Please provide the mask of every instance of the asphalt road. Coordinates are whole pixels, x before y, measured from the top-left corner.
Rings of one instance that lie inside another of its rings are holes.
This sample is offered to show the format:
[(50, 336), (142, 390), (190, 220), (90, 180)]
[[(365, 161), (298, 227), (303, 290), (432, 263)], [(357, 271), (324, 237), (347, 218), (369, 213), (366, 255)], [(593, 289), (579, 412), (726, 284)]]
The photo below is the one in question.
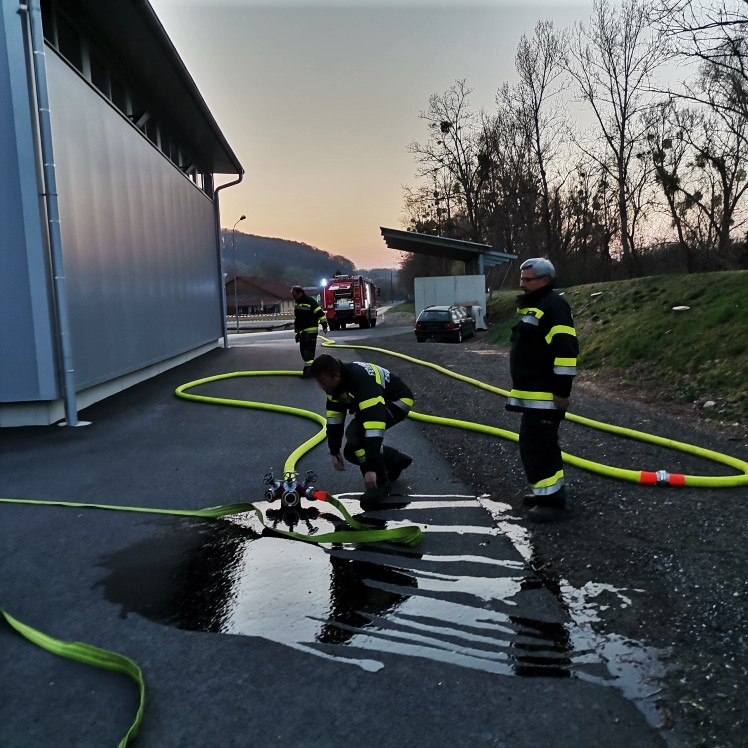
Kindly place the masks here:
[[(418, 746), (660, 746), (664, 740), (648, 721), (647, 688), (634, 674), (613, 673), (585, 637), (582, 625), (537, 578), (527, 563), (532, 550), (518, 524), (509, 523), (493, 501), (473, 496), (422, 434), (423, 426), (408, 420), (388, 434), (387, 441), (415, 457), (384, 508), (366, 517), (386, 523), (415, 522), (424, 528), (425, 540), (417, 550), (388, 547), (319, 547), (261, 534), (252, 520), (194, 520), (90, 510), (0, 505), (0, 606), (17, 618), (60, 639), (84, 641), (128, 655), (142, 667), (148, 688), (145, 718), (136, 746)], [(274, 332), (231, 336), (232, 349), (215, 351), (87, 409), (81, 415), (93, 423), (88, 428), (28, 428), (0, 431), (0, 496), (177, 508), (256, 500), (263, 510), (261, 478), (269, 468), (280, 469), (289, 451), (315, 431), (312, 423), (266, 412), (188, 403), (172, 396), (176, 385), (213, 374), (256, 369), (299, 369), (300, 359), (291, 334)], [(117, 745), (137, 707), (136, 688), (124, 677), (53, 657), (0, 625), (0, 746), (9, 747)], [(229, 380), (203, 387), (203, 393), (288, 404), (324, 412), (324, 398), (313, 382), (286, 377)], [(357, 511), (358, 472), (333, 473), (323, 446), (304, 458), (299, 468), (316, 470), (320, 486), (343, 497)], [(324, 531), (332, 527), (324, 506), (320, 515), (275, 519), (294, 522), (298, 531)], [(333, 334), (337, 340), (369, 340), (386, 348), (387, 328)], [(353, 350), (339, 352), (345, 361), (366, 358)]]

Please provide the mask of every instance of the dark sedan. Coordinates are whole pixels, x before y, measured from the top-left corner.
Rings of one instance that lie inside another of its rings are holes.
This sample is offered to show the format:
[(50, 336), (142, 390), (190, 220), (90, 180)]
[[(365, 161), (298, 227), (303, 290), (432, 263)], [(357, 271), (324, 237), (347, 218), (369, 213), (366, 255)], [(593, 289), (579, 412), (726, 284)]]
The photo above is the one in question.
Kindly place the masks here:
[(428, 306), (418, 316), (414, 330), (417, 341), (422, 342), (429, 338), (447, 339), (459, 342), (475, 333), (475, 324), (473, 319), (462, 306)]

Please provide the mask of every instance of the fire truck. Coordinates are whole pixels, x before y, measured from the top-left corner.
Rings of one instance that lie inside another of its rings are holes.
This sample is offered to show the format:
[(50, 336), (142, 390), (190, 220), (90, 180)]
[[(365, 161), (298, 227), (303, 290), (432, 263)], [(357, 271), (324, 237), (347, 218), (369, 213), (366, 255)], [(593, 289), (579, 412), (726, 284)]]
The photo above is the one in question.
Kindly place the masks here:
[(321, 306), (327, 317), (329, 326), (331, 330), (345, 329), (347, 325), (356, 323), (362, 328), (376, 327), (377, 313), (378, 290), (371, 280), (362, 276), (336, 275), (323, 286), (321, 296)]

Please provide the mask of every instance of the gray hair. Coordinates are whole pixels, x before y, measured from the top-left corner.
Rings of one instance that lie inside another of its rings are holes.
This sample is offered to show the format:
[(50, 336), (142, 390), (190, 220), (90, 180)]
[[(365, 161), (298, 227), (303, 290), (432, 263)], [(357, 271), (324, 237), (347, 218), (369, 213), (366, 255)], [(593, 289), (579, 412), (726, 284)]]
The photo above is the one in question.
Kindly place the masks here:
[(546, 258), (530, 258), (522, 263), (519, 270), (529, 269), (533, 269), (538, 277), (546, 277), (555, 278), (556, 274), (555, 268), (551, 261)]

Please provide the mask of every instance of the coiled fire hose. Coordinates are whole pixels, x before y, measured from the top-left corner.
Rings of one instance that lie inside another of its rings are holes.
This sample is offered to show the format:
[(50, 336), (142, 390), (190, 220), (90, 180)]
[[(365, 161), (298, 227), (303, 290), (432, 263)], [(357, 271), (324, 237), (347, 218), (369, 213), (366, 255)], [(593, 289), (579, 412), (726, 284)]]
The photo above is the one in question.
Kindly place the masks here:
[[(566, 420), (610, 433), (701, 457), (733, 468), (741, 474), (726, 476), (707, 476), (671, 474), (666, 471), (638, 471), (608, 465), (562, 452), (564, 462), (597, 474), (640, 484), (718, 488), (748, 486), (748, 463), (737, 458), (693, 445), (567, 413)], [(124, 673), (133, 679), (139, 687), (140, 701), (135, 719), (127, 733), (118, 744), (118, 748), (125, 748), (136, 736), (143, 717), (145, 701), (145, 683), (138, 665), (123, 655), (83, 643), (60, 641), (19, 621), (0, 608), (0, 615), (12, 628), (30, 641), (55, 654), (87, 664)], [(208, 377), (183, 384), (174, 391), (177, 396), (190, 401), (276, 412), (308, 419), (320, 424), (320, 431), (295, 449), (286, 460), (283, 473), (293, 473), (299, 460), (325, 438), (325, 418), (317, 413), (299, 408), (268, 403), (193, 394), (188, 391), (198, 386), (225, 379), (260, 376), (300, 376), (298, 371), (271, 370), (235, 372)], [(340, 542), (347, 543), (394, 542), (409, 545), (417, 545), (423, 536), (419, 527), (411, 526), (382, 529), (370, 529), (353, 518), (339, 500), (323, 491), (316, 491), (313, 498), (329, 502), (338, 510), (351, 529), (312, 536), (272, 528), (272, 532), (297, 540), (318, 543)], [(55, 501), (41, 501), (22, 499), (0, 499), (0, 503), (6, 503), (105, 509), (121, 511), (213, 518), (252, 511), (264, 526), (263, 514), (252, 503), (240, 503), (199, 510), (178, 510)], [(339, 343), (323, 336), (323, 347), (366, 350), (395, 357), (430, 368), (452, 378), (505, 397), (509, 395), (508, 391), (452, 371), (433, 363), (378, 347)], [(417, 421), (472, 431), (514, 441), (518, 441), (518, 434), (501, 428), (411, 411), (408, 417)]]

